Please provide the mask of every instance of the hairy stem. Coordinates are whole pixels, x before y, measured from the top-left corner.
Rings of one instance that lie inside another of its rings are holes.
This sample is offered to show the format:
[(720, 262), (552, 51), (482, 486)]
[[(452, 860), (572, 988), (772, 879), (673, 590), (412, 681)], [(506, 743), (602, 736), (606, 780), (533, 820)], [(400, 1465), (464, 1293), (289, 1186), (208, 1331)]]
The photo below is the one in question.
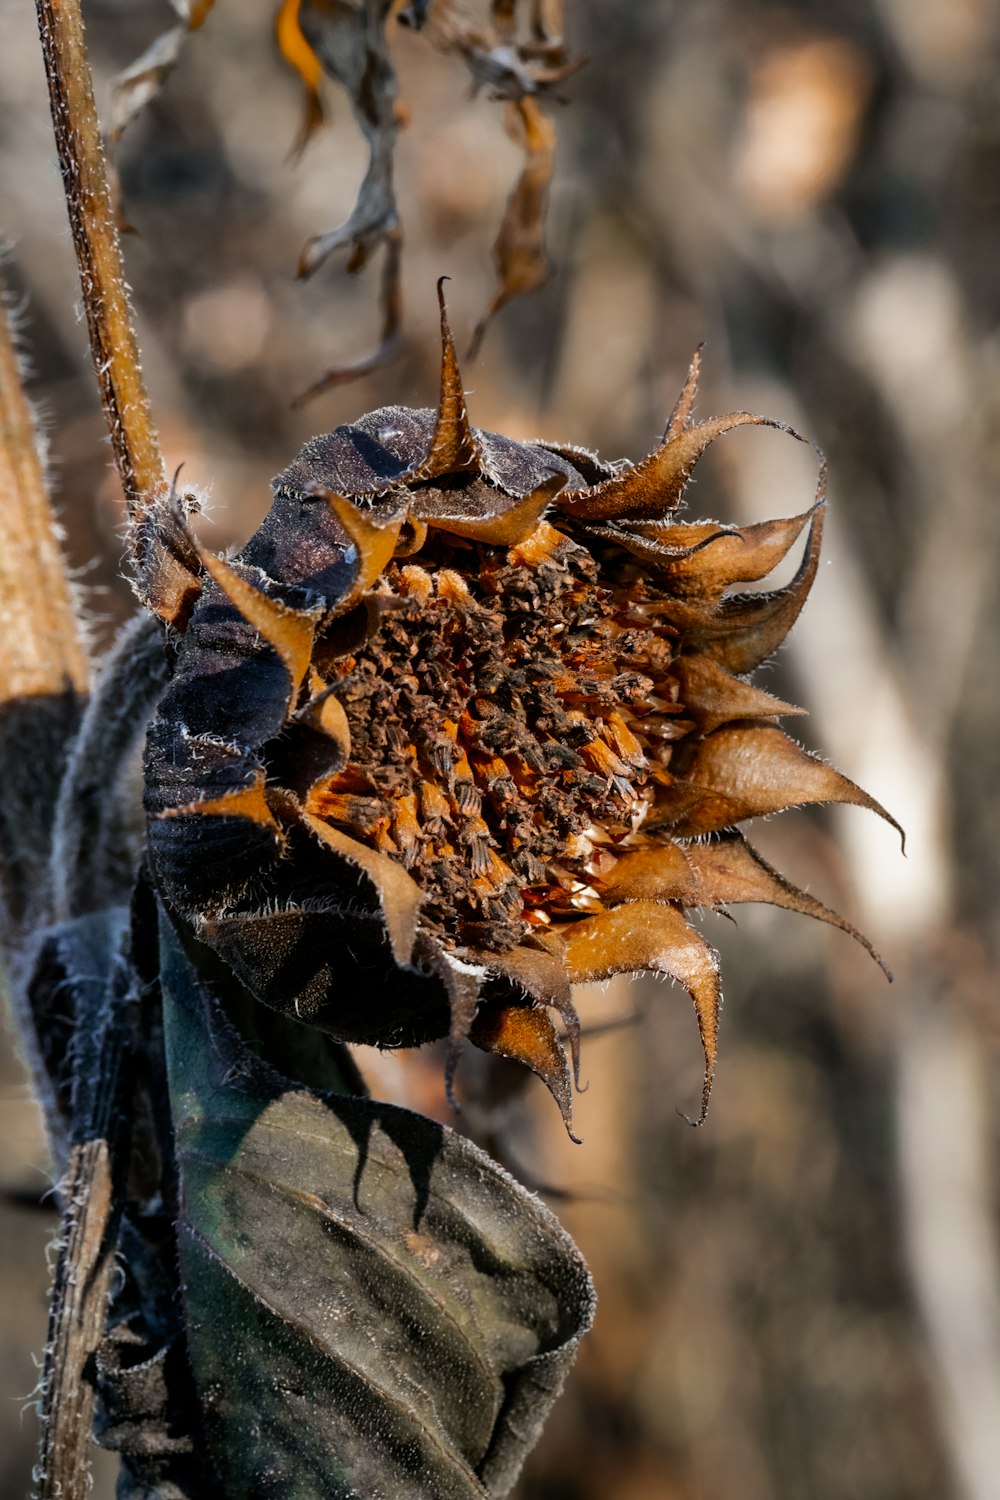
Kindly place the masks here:
[(0, 492), (5, 498), (0, 510), (0, 628), (5, 646), (0, 656), (0, 703), (19, 698), (62, 693), (68, 685), (78, 693), (87, 690), (88, 665), (78, 628), (44, 475), (32, 413), (22, 386), (21, 369), (9, 321), (7, 304), (0, 285)]
[(79, 0), (36, 0), (56, 143), (81, 282), (91, 348), (115, 458), (130, 518), (140, 519), (152, 496), (164, 483), (163, 466), (142, 373), (94, 99)]
[(33, 1017), (18, 970), (18, 956), (30, 924), (46, 917), (47, 856), (59, 766), (78, 723), (81, 701), (88, 684), (88, 665), (50, 503), (31, 409), (23, 390), (20, 365), (3, 289), (0, 284), (0, 638), (0, 760), (4, 774), (0, 813), (0, 967), (8, 967), (7, 986), (19, 1031), (20, 1046), (46, 1108), (52, 1102)]

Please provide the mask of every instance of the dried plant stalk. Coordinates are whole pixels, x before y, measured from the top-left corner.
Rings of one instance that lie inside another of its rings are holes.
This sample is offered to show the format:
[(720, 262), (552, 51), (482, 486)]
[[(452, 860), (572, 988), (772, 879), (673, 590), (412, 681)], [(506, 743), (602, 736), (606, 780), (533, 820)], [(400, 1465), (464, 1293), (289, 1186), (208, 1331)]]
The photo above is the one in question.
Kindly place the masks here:
[(0, 621), (4, 650), (0, 654), (0, 751), (5, 769), (4, 795), (0, 807), (0, 911), (10, 942), (36, 913), (45, 871), (45, 849), (55, 790), (43, 783), (41, 770), (47, 748), (52, 750), (51, 764), (57, 765), (63, 745), (75, 726), (81, 694), (87, 687), (88, 667), (50, 506), (32, 413), (22, 388), (19, 362), (5, 302), (0, 288)]
[(32, 413), (22, 388), (20, 367), (5, 304), (0, 311), (0, 493), (5, 498), (0, 510), (0, 623), (5, 647), (0, 655), (0, 701), (64, 691), (67, 685), (81, 693), (87, 686), (88, 666), (76, 619), (51, 510)]
[(163, 465), (142, 374), (108, 175), (102, 146), (78, 0), (37, 0), (37, 11), (55, 135), (80, 276), (92, 353), (116, 462), (131, 518), (140, 518), (148, 500), (164, 483)]
[(115, 1239), (112, 1233), (114, 1192), (109, 1143), (101, 1136), (74, 1145), (63, 1187), (66, 1204), (61, 1232), (60, 1253), (50, 1314), (49, 1342), (46, 1350), (37, 1500), (82, 1500), (92, 1487), (88, 1460), (95, 1401), (94, 1386), (86, 1376), (86, 1367), (103, 1334), (115, 1257)]

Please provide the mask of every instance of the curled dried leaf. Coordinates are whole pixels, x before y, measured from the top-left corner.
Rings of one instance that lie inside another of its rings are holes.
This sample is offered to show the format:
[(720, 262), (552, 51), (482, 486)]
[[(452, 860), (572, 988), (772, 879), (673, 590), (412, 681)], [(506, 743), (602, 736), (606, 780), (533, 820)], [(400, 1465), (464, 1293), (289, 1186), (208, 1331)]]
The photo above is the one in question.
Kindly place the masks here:
[(524, 161), (520, 175), (508, 201), (493, 250), (499, 285), (490, 307), (476, 327), (469, 353), (470, 360), (476, 358), (489, 323), (510, 299), (538, 289), (548, 279), (549, 265), (545, 240), (545, 229), (549, 191), (553, 170), (556, 136), (555, 125), (532, 97), (522, 97), (508, 104), (506, 123), (508, 134), (524, 150)]

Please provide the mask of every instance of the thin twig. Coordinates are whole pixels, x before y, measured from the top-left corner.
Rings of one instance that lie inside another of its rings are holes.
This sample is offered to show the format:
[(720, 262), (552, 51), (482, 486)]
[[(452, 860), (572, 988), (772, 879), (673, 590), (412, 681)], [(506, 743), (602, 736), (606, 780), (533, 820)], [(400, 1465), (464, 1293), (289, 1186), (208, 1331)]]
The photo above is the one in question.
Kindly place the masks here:
[(80, 11), (79, 0), (36, 0), (53, 123), (80, 277), (91, 348), (114, 454), (130, 517), (139, 520), (151, 498), (166, 482), (157, 434), (153, 424), (143, 378), (98, 121)]

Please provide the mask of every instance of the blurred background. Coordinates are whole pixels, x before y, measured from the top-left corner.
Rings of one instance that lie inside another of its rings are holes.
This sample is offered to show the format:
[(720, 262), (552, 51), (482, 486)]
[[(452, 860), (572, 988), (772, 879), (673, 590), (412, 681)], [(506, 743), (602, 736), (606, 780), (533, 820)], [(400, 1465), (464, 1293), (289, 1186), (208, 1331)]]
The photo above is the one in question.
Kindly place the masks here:
[[(568, 50), (588, 63), (542, 104), (559, 133), (548, 215), (549, 282), (498, 313), (465, 380), (476, 425), (639, 458), (658, 438), (697, 342), (706, 341), (700, 416), (743, 407), (786, 419), (830, 457), (831, 520), (820, 579), (766, 685), (811, 710), (794, 731), (889, 807), (908, 830), (906, 857), (889, 828), (859, 810), (788, 814), (754, 828), (755, 842), (788, 876), (856, 921), (888, 959), (893, 986), (847, 936), (787, 913), (745, 907), (704, 927), (722, 951), (726, 1001), (716, 1088), (706, 1126), (690, 1131), (676, 1109), (696, 1110), (702, 1063), (688, 998), (670, 984), (618, 983), (581, 994), (588, 1090), (578, 1101), (579, 1148), (566, 1141), (553, 1103), (536, 1085), (490, 1121), (508, 1159), (544, 1188), (591, 1263), (600, 1298), (596, 1325), (516, 1494), (528, 1500), (993, 1500), (1000, 1491), (997, 1008), (1000, 690), (997, 466), (1000, 428), (1000, 12), (999, 0), (567, 1)], [(397, 358), (295, 411), (289, 401), (330, 367), (366, 357), (379, 342), (378, 264), (353, 277), (335, 255), (307, 283), (294, 279), (302, 244), (347, 218), (368, 158), (343, 92), (327, 80), (328, 126), (292, 165), (301, 89), (276, 51), (270, 0), (220, 0), (158, 97), (124, 134), (120, 162), (141, 347), (168, 464), (211, 494), (205, 537), (214, 547), (246, 539), (268, 506), (270, 479), (310, 436), (382, 404), (432, 405), (437, 393), (436, 277), (449, 273), (451, 321), (461, 349), (495, 292), (490, 249), (523, 158), (488, 87), (473, 98), (463, 61), (390, 21), (389, 40), (407, 116), (396, 158), (405, 314)], [(31, 6), (0, 0), (0, 214), (71, 564), (85, 592), (98, 650), (131, 608), (120, 573), (122, 511), (91, 374)], [(51, 1212), (32, 1207), (47, 1186), (45, 1143), (11, 1044), (0, 1062), (1, 1494), (26, 1495), (36, 1442), (29, 1401), (44, 1336)], [(772, 431), (749, 429), (729, 437), (702, 463), (688, 513), (740, 523), (804, 510), (816, 484), (811, 451)], [(100, 106), (107, 111), (111, 81), (174, 17), (155, 0), (91, 0), (86, 8)], [(374, 1091), (439, 1112), (440, 1065), (368, 1057)], [(100, 1459), (94, 1500), (112, 1495), (114, 1463)]]

